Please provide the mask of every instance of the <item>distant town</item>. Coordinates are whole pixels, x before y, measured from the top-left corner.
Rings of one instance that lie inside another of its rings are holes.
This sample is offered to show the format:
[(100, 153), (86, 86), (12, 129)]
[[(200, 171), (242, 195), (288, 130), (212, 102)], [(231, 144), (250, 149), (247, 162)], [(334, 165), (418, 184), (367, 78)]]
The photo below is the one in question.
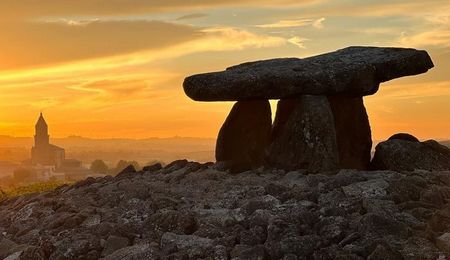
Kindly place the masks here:
[(27, 183), (51, 181), (73, 181), (83, 179), (87, 177), (101, 177), (107, 174), (106, 170), (85, 167), (80, 160), (70, 158), (66, 158), (66, 153), (64, 148), (54, 145), (50, 143), (50, 137), (47, 122), (41, 112), (35, 126), (34, 144), (31, 149), (31, 158), (25, 160), (20, 163), (16, 163), (9, 161), (0, 161), (0, 171), (13, 173), (3, 178), (3, 183), (9, 183), (13, 182), (18, 183)]
[(163, 163), (172, 161), (179, 158), (185, 158), (198, 161), (209, 161), (213, 159), (215, 139), (173, 137), (164, 139), (152, 138), (140, 140), (128, 139), (92, 139), (75, 136), (64, 138), (50, 138), (49, 127), (44, 116), (41, 112), (35, 125), (35, 133), (33, 138), (0, 136), (0, 188), (52, 181), (71, 182), (91, 177), (99, 177), (107, 175), (115, 175), (130, 164), (134, 165), (138, 169), (142, 166), (158, 162)]

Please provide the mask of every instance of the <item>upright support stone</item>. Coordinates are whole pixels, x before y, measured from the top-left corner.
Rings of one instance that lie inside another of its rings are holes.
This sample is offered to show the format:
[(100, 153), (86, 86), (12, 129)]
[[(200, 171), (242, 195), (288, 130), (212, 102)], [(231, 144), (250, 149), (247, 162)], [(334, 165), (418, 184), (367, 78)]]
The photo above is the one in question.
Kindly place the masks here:
[(267, 162), (270, 166), (285, 169), (307, 169), (311, 171), (317, 171), (330, 170), (338, 168), (339, 162), (339, 154), (332, 110), (326, 96), (314, 96), (306, 95), (296, 99), (283, 100), (279, 101), (271, 138), (271, 143), (268, 149)]
[(257, 101), (240, 101), (235, 104), (223, 125), (219, 133), (216, 145), (216, 161), (220, 164), (234, 172), (243, 171), (260, 167), (263, 164), (265, 151), (269, 141), (272, 125), (271, 112), (270, 103), (266, 100), (261, 100)]
[(339, 154), (340, 164), (339, 162), (340, 168), (364, 170), (368, 169), (370, 163), (372, 142), (371, 135), (371, 130), (368, 117), (363, 101), (362, 97), (354, 98), (335, 96), (328, 97), (333, 114)]

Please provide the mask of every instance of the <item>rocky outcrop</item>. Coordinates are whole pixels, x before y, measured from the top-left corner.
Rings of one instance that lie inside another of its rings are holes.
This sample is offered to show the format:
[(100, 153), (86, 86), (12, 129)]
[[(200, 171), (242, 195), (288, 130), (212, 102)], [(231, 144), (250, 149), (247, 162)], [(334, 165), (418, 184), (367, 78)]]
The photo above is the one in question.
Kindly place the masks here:
[(420, 142), (416, 137), (410, 134), (406, 133), (398, 133), (393, 135), (387, 140), (393, 140), (397, 139), (400, 140), (404, 140), (414, 142)]
[(272, 136), (266, 159), (268, 166), (284, 169), (306, 169), (313, 172), (337, 169), (357, 169), (362, 170), (367, 169), (370, 162), (370, 153), (372, 144), (370, 127), (367, 114), (363, 104), (362, 98), (356, 98), (313, 96), (305, 95), (298, 99), (284, 100), (279, 101), (273, 129)]
[(373, 94), (377, 91), (380, 83), (404, 76), (420, 74), (426, 72), (434, 66), (427, 52), (413, 49), (399, 48), (349, 47), (337, 51), (303, 59), (293, 58), (283, 58), (246, 63), (228, 68), (224, 71), (195, 75), (186, 78), (183, 84), (184, 90), (188, 96), (197, 101), (233, 101), (263, 99), (286, 99), (297, 98), (303, 95), (343, 95), (357, 97)]
[(328, 97), (333, 115), (334, 125), (337, 141), (337, 145), (339, 152), (339, 166), (343, 169), (356, 169), (363, 170), (367, 169), (370, 162), (372, 144), (370, 124), (362, 98), (349, 98), (334, 96)]
[(122, 259), (322, 259), (442, 259), (450, 257), (450, 172), (408, 172), (339, 170), (335, 175), (313, 174), (307, 175), (306, 171), (254, 170), (243, 173), (232, 174), (214, 169), (210, 165), (184, 161), (177, 161), (167, 168), (114, 177), (94, 178), (72, 185), (62, 186), (53, 191), (8, 199), (0, 203), (0, 257), (14, 259)]
[[(370, 126), (362, 97), (376, 93), (381, 83), (395, 78), (423, 73), (435, 66), (426, 51), (402, 48), (350, 47), (340, 50), (304, 59), (284, 58), (246, 63), (228, 68), (224, 71), (194, 75), (186, 78), (183, 84), (185, 93), (194, 100), (203, 101), (238, 101), (237, 108), (245, 101), (254, 103), (258, 100), (280, 99), (273, 129), (271, 142), (268, 147), (266, 160), (269, 166), (284, 169), (305, 169), (317, 171), (341, 168), (368, 169), (372, 142)], [(233, 109), (220, 132), (216, 150), (217, 160), (223, 162), (224, 167), (236, 171), (249, 169), (260, 165), (260, 161), (254, 162), (253, 156), (260, 158), (261, 153), (255, 154), (254, 143), (263, 144), (260, 136), (266, 136), (267, 127), (255, 128), (255, 124), (246, 113), (251, 110), (255, 111), (256, 119), (262, 117), (256, 109)], [(249, 130), (255, 137), (253, 139), (246, 134)], [(269, 113), (263, 108), (262, 114)], [(408, 138), (400, 135), (395, 138)], [(240, 164), (244, 167), (233, 167)], [(261, 146), (256, 150), (261, 151)]]
[(271, 111), (269, 101), (242, 101), (235, 104), (220, 130), (217, 140), (216, 149), (216, 160), (224, 167), (234, 172), (247, 170), (260, 167), (263, 163), (265, 151), (269, 141), (272, 124)]
[(397, 134), (385, 141), (378, 144), (375, 151), (374, 157), (371, 163), (371, 169), (378, 170), (412, 171), (415, 170), (450, 170), (450, 149), (433, 140), (431, 140), (420, 142), (413, 136), (405, 134)]
[(298, 99), (286, 100), (279, 101), (271, 139), (271, 143), (268, 149), (267, 161), (270, 166), (285, 169), (307, 169), (311, 171), (332, 170), (338, 168), (339, 158), (333, 115), (327, 98), (323, 96), (304, 96)]

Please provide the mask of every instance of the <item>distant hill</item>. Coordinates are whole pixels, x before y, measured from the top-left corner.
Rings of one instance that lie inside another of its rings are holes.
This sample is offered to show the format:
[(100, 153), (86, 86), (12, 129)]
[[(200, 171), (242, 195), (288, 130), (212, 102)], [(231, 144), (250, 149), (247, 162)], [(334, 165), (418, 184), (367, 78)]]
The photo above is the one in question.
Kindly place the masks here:
[[(111, 165), (115, 165), (119, 160), (135, 160), (142, 164), (156, 160), (166, 162), (170, 162), (179, 159), (187, 159), (201, 162), (214, 161), (215, 138), (198, 138), (182, 137), (160, 138), (136, 139), (119, 138), (107, 139), (95, 139), (76, 136), (72, 136), (64, 138), (51, 138), (51, 143), (65, 148), (67, 158), (79, 159), (85, 163), (89, 163), (96, 159), (101, 159)], [(33, 138), (29, 137), (20, 137), (0, 136), (0, 160), (6, 160), (21, 161), (29, 158), (30, 149), (33, 144)]]
[(450, 148), (450, 140), (446, 140), (448, 141), (441, 141), (440, 143)]

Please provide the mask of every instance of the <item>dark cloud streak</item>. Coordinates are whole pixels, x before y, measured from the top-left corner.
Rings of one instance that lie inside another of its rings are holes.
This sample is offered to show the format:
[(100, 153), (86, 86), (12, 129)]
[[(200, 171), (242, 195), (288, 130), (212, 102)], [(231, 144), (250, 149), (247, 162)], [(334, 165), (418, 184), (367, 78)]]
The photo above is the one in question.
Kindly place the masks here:
[(202, 13), (197, 13), (193, 14), (190, 14), (181, 16), (176, 19), (177, 21), (184, 20), (195, 19), (207, 17), (209, 15)]
[(61, 63), (78, 60), (110, 56), (129, 53), (144, 50), (164, 48), (200, 37), (202, 34), (193, 27), (156, 21), (111, 21), (107, 22), (95, 21), (89, 23), (78, 25), (67, 23), (33, 23), (29, 22), (15, 23), (0, 23), (0, 30), (4, 36), (0, 38), (0, 70), (14, 69), (32, 66), (36, 66), (54, 63)]

